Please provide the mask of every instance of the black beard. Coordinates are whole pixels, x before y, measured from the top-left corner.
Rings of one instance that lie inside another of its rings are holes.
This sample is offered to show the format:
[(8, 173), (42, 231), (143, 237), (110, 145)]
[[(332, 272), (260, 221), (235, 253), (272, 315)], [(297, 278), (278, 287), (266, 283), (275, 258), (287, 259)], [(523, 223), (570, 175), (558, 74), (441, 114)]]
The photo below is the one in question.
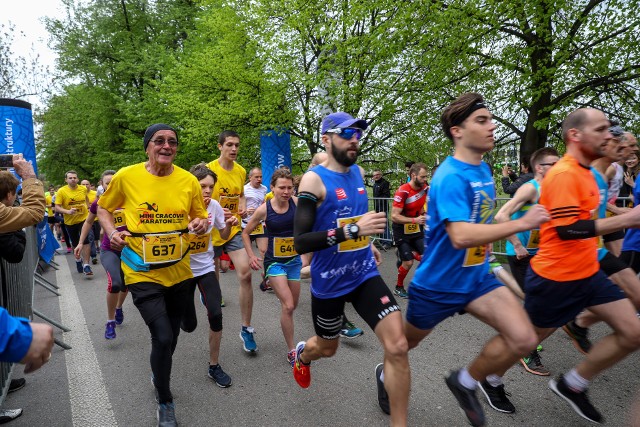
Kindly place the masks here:
[(357, 153), (356, 155), (353, 159), (349, 158), (348, 154), (348, 150), (344, 150), (344, 151), (337, 150), (335, 146), (333, 146), (332, 152), (333, 156), (337, 162), (341, 165), (345, 167), (349, 167), (356, 163), (357, 159)]

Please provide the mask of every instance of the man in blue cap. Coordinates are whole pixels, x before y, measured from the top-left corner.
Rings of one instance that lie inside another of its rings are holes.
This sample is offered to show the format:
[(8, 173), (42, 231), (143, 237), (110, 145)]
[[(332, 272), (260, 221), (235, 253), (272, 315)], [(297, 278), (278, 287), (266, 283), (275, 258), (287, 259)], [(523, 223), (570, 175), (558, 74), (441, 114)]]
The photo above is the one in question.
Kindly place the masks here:
[(299, 187), (299, 198), (294, 225), (294, 245), (299, 254), (314, 252), (311, 267), (312, 316), (316, 335), (297, 344), (293, 372), (294, 378), (301, 387), (306, 388), (311, 384), (310, 363), (323, 357), (331, 357), (336, 353), (343, 321), (345, 303), (349, 302), (377, 335), (384, 348), (386, 387), (389, 396), (392, 425), (406, 425), (408, 398), (410, 386), (410, 373), (407, 353), (408, 347), (404, 334), (400, 308), (378, 272), (377, 266), (380, 262), (380, 252), (371, 244), (369, 236), (382, 233), (387, 225), (384, 212), (368, 211), (368, 199), (363, 180), (364, 170), (355, 164), (358, 156), (360, 139), (368, 123), (343, 112), (336, 112), (325, 117), (322, 123), (322, 140), (329, 159), (304, 174)]

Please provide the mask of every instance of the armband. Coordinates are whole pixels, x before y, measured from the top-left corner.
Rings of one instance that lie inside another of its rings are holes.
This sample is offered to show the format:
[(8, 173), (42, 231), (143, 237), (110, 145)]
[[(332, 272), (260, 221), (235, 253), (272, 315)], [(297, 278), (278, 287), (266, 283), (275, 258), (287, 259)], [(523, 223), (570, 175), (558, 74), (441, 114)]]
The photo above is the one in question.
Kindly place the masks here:
[(109, 241), (111, 241), (114, 235), (114, 234), (118, 232), (117, 228), (116, 230), (112, 231), (109, 236)]
[(318, 201), (318, 197), (312, 193), (308, 192), (305, 191), (298, 194), (298, 198), (307, 199), (312, 201), (315, 203), (319, 202)]
[(565, 240), (570, 240), (590, 238), (596, 236), (595, 224), (595, 220), (579, 220), (574, 223), (570, 225), (564, 226), (557, 226), (556, 230), (560, 239)]

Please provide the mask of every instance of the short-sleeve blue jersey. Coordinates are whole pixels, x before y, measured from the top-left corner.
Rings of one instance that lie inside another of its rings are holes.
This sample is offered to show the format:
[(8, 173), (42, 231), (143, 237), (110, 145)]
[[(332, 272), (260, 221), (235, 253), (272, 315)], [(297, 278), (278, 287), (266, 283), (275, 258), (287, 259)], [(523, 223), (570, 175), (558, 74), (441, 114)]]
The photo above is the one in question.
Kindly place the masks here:
[[(314, 296), (323, 299), (339, 297), (352, 291), (370, 278), (379, 275), (368, 236), (352, 240), (348, 240), (326, 249), (314, 252), (311, 264), (311, 291)], [(347, 173), (341, 173), (330, 170), (319, 164), (307, 173), (315, 173), (320, 176), (326, 189), (326, 194), (325, 198), (317, 209), (315, 221), (312, 231), (324, 231), (342, 227), (348, 223), (355, 222), (368, 211), (368, 198), (360, 170), (357, 165), (352, 165)]]
[[(640, 252), (640, 228), (629, 228), (626, 232), (623, 242), (622, 249), (624, 251), (635, 251)], [(637, 179), (632, 192), (634, 200), (634, 206), (637, 206), (640, 202), (640, 188), (638, 184), (639, 179)]]
[(425, 251), (411, 283), (416, 288), (444, 293), (467, 294), (485, 278), (489, 269), (487, 245), (464, 249), (454, 249), (446, 229), (447, 222), (461, 222), (490, 224), (493, 218), (495, 195), (495, 186), (489, 166), (483, 162), (478, 165), (469, 164), (448, 156), (439, 167), (432, 181), (428, 197), (427, 221), (425, 229)]
[[(605, 178), (598, 170), (593, 167), (589, 167), (597, 183), (599, 191), (600, 202), (598, 208), (598, 213), (597, 218), (606, 218), (607, 198), (608, 190), (609, 186)], [(608, 251), (604, 246), (602, 236), (598, 236), (598, 261), (602, 260)]]
[[(538, 252), (539, 238), (539, 229), (527, 230), (522, 232), (516, 233), (516, 236), (524, 247), (526, 248), (530, 255), (534, 255)], [(515, 220), (520, 218), (525, 215), (528, 210), (534, 205), (537, 204), (540, 194), (540, 184), (537, 180), (533, 179), (522, 185), (530, 184), (534, 186), (537, 194), (535, 202), (525, 204), (516, 212), (511, 216), (511, 220)], [(510, 256), (516, 256), (516, 253), (513, 244), (507, 239), (506, 246), (506, 254)]]

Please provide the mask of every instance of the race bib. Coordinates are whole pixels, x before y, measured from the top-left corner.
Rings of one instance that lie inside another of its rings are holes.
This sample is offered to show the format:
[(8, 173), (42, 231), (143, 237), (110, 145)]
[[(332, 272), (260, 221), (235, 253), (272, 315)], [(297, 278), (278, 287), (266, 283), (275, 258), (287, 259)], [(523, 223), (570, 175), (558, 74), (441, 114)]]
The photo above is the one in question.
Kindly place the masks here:
[(527, 249), (538, 249), (539, 247), (540, 230), (538, 229), (531, 229), (529, 239), (526, 246)]
[[(369, 247), (370, 241), (369, 236), (363, 236), (353, 240), (347, 240), (343, 242), (338, 244), (338, 252), (347, 252), (359, 250)], [(339, 227), (341, 228), (348, 224), (355, 223), (362, 217), (357, 215), (357, 217), (343, 218), (338, 218), (337, 222)]]
[(295, 250), (293, 237), (274, 237), (273, 246), (274, 257), (278, 258), (282, 258), (296, 256), (297, 252)]
[(604, 246), (604, 241), (602, 236), (598, 236), (597, 239), (597, 247), (598, 249), (602, 249), (606, 246)]
[(219, 202), (222, 208), (228, 209), (232, 213), (236, 214), (238, 213), (239, 205), (239, 197), (220, 196), (220, 198)]
[(126, 223), (124, 210), (120, 209), (113, 212), (114, 222), (115, 227), (118, 228), (126, 226)]
[(251, 235), (260, 235), (265, 234), (264, 230), (264, 226), (263, 223), (259, 223), (250, 234)]
[(143, 259), (145, 263), (152, 264), (164, 263), (173, 261), (177, 261), (181, 259), (183, 254), (181, 233), (175, 232), (177, 233), (157, 234), (146, 234), (142, 239)]
[(189, 236), (190, 252), (195, 254), (207, 252), (209, 246), (211, 235), (210, 233), (207, 233), (200, 235), (190, 233)]
[(420, 228), (419, 224), (415, 223), (407, 223), (409, 224), (404, 224), (404, 233), (405, 235), (410, 234), (415, 234), (420, 232)]
[(614, 216), (617, 214), (614, 214), (614, 213), (607, 210), (605, 216), (606, 214), (606, 218), (609, 218)]
[(480, 265), (484, 263), (486, 256), (487, 247), (488, 246), (484, 245), (468, 248), (467, 248), (465, 252), (465, 257), (463, 267), (470, 267)]

